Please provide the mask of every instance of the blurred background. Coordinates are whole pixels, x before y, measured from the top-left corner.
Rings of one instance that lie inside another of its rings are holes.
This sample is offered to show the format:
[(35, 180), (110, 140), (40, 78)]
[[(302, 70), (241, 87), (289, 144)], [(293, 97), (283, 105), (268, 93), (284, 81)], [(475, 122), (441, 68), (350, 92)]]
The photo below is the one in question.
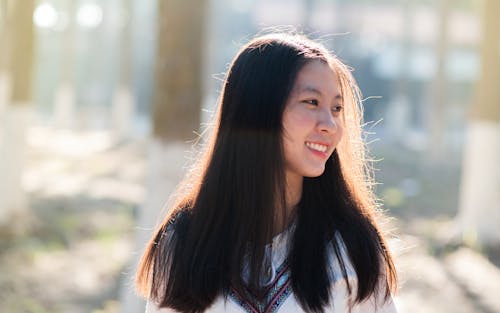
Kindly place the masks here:
[(500, 34), (500, 0), (207, 0), (22, 0), (0, 0), (0, 312), (53, 313), (81, 313), (143, 312), (144, 302), (136, 297), (132, 289), (133, 271), (142, 250), (176, 185), (191, 161), (194, 143), (209, 123), (228, 64), (241, 45), (263, 29), (289, 24), (319, 40), (350, 66), (364, 96), (366, 131), (377, 182), (376, 191), (392, 219), (384, 226), (396, 235), (391, 241), (400, 273), (401, 287), (396, 299), (400, 312), (500, 312)]

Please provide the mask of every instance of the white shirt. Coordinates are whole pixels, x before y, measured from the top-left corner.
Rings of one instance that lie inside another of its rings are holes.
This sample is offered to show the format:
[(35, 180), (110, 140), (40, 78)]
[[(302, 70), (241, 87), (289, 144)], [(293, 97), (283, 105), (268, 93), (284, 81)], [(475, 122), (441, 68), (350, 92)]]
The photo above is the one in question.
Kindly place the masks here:
[[(294, 296), (290, 284), (288, 267), (285, 261), (287, 253), (287, 238), (290, 233), (290, 229), (274, 237), (272, 245), (266, 247), (268, 253), (272, 253), (272, 275), (269, 279), (269, 292), (265, 302), (259, 302), (248, 295), (242, 297), (232, 290), (228, 297), (219, 296), (209, 308), (204, 312), (209, 313), (275, 313), (279, 312), (294, 313), (305, 312)], [(338, 261), (332, 248), (328, 251), (332, 267), (333, 275), (332, 286), (331, 290), (333, 295), (327, 308), (325, 308), (325, 313), (345, 313), (349, 312), (349, 295), (347, 289), (346, 283), (343, 277)], [(391, 298), (384, 302), (384, 292), (380, 292), (380, 296), (376, 299), (374, 294), (368, 299), (361, 303), (356, 303), (350, 312), (355, 313), (397, 313), (396, 308)], [(352, 295), (356, 294), (357, 281), (355, 272), (346, 254), (345, 247), (339, 234), (335, 237), (339, 243), (346, 268), (348, 280), (353, 291)], [(148, 301), (146, 307), (146, 313), (175, 313), (175, 310), (163, 308), (159, 309), (152, 301)]]

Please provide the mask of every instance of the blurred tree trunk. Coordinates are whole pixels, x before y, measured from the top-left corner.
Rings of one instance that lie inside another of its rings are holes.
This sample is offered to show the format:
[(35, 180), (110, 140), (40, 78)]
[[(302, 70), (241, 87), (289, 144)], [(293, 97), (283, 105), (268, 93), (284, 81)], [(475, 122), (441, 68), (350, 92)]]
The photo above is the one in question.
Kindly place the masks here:
[(173, 1), (159, 1), (159, 37), (156, 64), (155, 86), (153, 112), (154, 136), (163, 141), (183, 141), (193, 138), (193, 131), (198, 129), (200, 116), (201, 82), (202, 25), (204, 6), (203, 1), (188, 0), (184, 1), (177, 0)]
[(27, 202), (22, 187), (21, 181), (26, 151), (26, 130), (32, 114), (32, 88), (34, 53), (34, 32), (32, 20), (34, 5), (34, 0), (8, 1), (6, 15), (8, 34), (6, 41), (7, 57), (6, 64), (7, 76), (11, 86), (4, 113), (2, 126), (3, 130), (3, 137), (0, 144), (0, 154), (2, 158), (0, 165), (0, 216), (0, 222), (7, 223), (12, 227), (21, 226), (24, 219), (19, 217), (23, 216), (27, 208)]
[[(75, 83), (74, 74), (76, 49), (75, 38), (76, 32), (75, 19), (69, 18), (67, 22), (67, 26), (64, 30), (62, 36), (63, 38), (61, 59), (61, 76), (55, 92), (54, 109), (54, 123), (57, 127), (68, 128), (74, 127), (76, 114)], [(63, 4), (68, 16), (74, 16), (76, 12), (76, 5), (75, 1), (64, 1)]]
[(446, 63), (449, 43), (448, 40), (448, 29), (451, 0), (438, 0), (438, 14), (439, 26), (437, 40), (436, 53), (437, 65), (436, 74), (430, 90), (431, 94), (430, 104), (427, 108), (427, 120), (429, 121), (428, 130), (428, 136), (429, 140), (427, 157), (430, 164), (438, 164), (444, 162), (446, 149), (445, 148), (444, 135), (446, 128), (446, 118), (445, 114), (447, 105), (447, 88)]
[(132, 58), (131, 55), (132, 46), (131, 35), (131, 9), (131, 0), (126, 0), (121, 2), (123, 6), (122, 11), (123, 13), (120, 19), (125, 22), (122, 27), (121, 31), (119, 79), (114, 91), (112, 109), (111, 113), (112, 117), (113, 131), (118, 138), (127, 138), (131, 133), (131, 128), (135, 111), (135, 106), (132, 92), (131, 69), (132, 64), (131, 63)]
[(312, 24), (313, 18), (314, 8), (316, 4), (316, 0), (303, 0), (303, 7), (304, 5), (303, 14), (303, 21), (304, 29), (306, 33), (312, 32), (313, 29)]
[(396, 141), (407, 144), (411, 123), (410, 118), (410, 100), (409, 96), (410, 70), (408, 65), (412, 55), (412, 27), (414, 22), (413, 3), (411, 0), (404, 0), (401, 4), (401, 11), (403, 19), (403, 25), (401, 43), (401, 53), (398, 62), (398, 78), (395, 83), (395, 94), (388, 104), (385, 114), (385, 123), (387, 130), (387, 136)]
[(497, 15), (500, 10), (500, 0), (485, 0), (483, 10), (483, 38), (481, 46), (481, 74), (476, 89), (476, 96), (471, 111), (464, 150), (458, 219), (460, 224), (464, 242), (472, 246), (499, 245), (500, 241), (500, 107), (500, 37), (498, 33), (500, 29), (500, 20)]
[(8, 64), (9, 71), (12, 78), (11, 104), (17, 106), (30, 105), (32, 102), (32, 82), (33, 72), (34, 50), (34, 32), (32, 19), (34, 8), (34, 0), (27, 0), (22, 2), (16, 1), (10, 1), (8, 6), (12, 6), (12, 14), (9, 14), (8, 23), (12, 26), (9, 30), (12, 34), (9, 39), (8, 48), (11, 48), (10, 58)]
[(9, 92), (9, 79), (7, 75), (7, 61), (8, 57), (7, 40), (8, 31), (7, 30), (7, 0), (0, 0), (0, 120), (2, 119), (4, 111), (5, 106), (7, 105), (7, 101)]
[[(198, 0), (158, 1), (158, 44), (156, 56), (155, 81), (152, 115), (153, 127), (153, 136), (149, 142), (148, 153), (147, 196), (138, 216), (138, 227), (143, 230), (137, 233), (135, 251), (142, 252), (152, 233), (151, 231), (169, 197), (184, 174), (185, 160), (185, 152), (191, 148), (186, 142), (195, 138), (195, 132), (199, 130), (202, 95), (202, 74), (203, 37), (207, 2)], [(144, 303), (137, 298), (130, 290), (130, 280), (121, 291), (121, 298), (122, 312), (127, 313), (144, 311)], [(138, 260), (134, 260), (134, 270)]]

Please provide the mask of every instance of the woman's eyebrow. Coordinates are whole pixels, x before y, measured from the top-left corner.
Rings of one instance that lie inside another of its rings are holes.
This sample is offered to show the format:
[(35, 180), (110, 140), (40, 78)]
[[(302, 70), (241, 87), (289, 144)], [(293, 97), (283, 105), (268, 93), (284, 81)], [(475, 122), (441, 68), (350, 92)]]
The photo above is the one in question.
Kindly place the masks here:
[[(300, 88), (298, 92), (299, 94), (304, 93), (314, 93), (320, 96), (322, 96), (323, 95), (321, 91), (318, 89), (312, 86), (304, 86)], [(342, 95), (339, 92), (334, 98), (335, 100), (342, 101), (343, 99)]]
[(306, 93), (304, 92), (314, 93), (320, 95), (322, 95), (321, 91), (316, 88), (312, 86), (303, 86), (298, 90), (300, 94), (301, 93)]

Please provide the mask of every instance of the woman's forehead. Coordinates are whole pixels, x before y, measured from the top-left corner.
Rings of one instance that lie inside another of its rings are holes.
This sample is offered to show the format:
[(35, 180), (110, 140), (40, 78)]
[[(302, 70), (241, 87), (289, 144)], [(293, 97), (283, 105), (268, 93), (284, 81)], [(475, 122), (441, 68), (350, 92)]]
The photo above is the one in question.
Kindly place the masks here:
[(300, 94), (301, 93), (309, 93), (321, 95), (328, 94), (334, 94), (335, 97), (340, 94), (339, 80), (335, 71), (326, 63), (319, 61), (314, 61), (308, 63), (301, 68), (297, 75), (292, 92)]

